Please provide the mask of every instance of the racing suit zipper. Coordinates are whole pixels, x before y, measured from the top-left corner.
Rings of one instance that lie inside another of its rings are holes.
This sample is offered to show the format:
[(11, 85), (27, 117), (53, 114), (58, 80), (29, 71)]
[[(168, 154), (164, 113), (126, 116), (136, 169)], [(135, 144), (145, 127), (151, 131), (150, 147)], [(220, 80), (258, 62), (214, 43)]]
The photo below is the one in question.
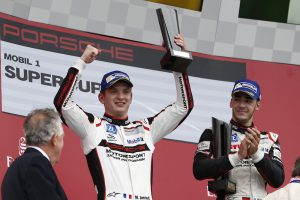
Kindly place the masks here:
[(250, 175), (249, 178), (250, 176), (250, 199), (253, 200), (253, 196), (252, 185), (252, 172), (251, 174), (252, 170), (252, 167), (251, 169), (252, 165), (252, 158), (250, 158), (249, 163), (250, 161), (249, 169), (250, 173), (249, 171)]
[[(128, 170), (130, 177), (131, 181), (130, 182), (131, 186), (129, 187), (131, 187), (131, 191), (134, 198), (134, 190), (133, 185), (131, 168), (129, 160), (129, 153), (127, 152), (125, 152), (127, 158), (126, 163), (127, 161)], [(125, 133), (123, 126), (119, 126), (120, 130), (121, 135), (120, 133), (120, 135), (123, 142), (123, 143), (124, 148), (126, 145), (126, 141), (127, 143)]]

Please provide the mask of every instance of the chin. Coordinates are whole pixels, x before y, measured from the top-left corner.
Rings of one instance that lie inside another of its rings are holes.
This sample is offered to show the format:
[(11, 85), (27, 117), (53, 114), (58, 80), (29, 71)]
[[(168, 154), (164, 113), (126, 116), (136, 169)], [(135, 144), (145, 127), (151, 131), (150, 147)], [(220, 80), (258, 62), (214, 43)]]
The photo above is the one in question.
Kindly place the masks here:
[(237, 118), (237, 122), (241, 124), (246, 123), (249, 121), (249, 118)]
[(114, 116), (118, 118), (124, 118), (128, 116), (124, 113), (126, 112), (116, 112)]
[(246, 116), (242, 115), (236, 115), (234, 116), (237, 122), (244, 122), (250, 119)]
[(127, 110), (125, 109), (117, 109), (115, 113), (119, 116), (123, 116), (126, 115), (127, 117)]

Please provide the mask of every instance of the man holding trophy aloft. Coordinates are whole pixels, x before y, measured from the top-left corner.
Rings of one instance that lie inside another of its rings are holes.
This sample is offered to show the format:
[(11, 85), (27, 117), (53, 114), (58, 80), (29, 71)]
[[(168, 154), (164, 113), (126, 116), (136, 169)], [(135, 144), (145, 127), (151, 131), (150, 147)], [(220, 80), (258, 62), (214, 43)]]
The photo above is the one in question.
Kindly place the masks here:
[[(98, 199), (152, 199), (151, 188), (151, 179), (152, 157), (155, 148), (154, 146), (158, 141), (178, 127), (188, 115), (193, 107), (193, 100), (188, 77), (186, 73), (173, 72), (177, 95), (176, 101), (163, 109), (162, 111), (155, 115), (141, 120), (130, 122), (128, 119), (128, 112), (132, 99), (132, 90), (133, 84), (127, 74), (121, 71), (112, 71), (104, 75), (101, 82), (101, 89), (97, 99), (103, 104), (105, 111), (104, 115), (100, 118), (90, 113), (86, 113), (82, 108), (72, 101), (72, 98), (79, 81), (82, 73), (87, 65), (95, 60), (97, 55), (102, 51), (88, 45), (82, 55), (69, 70), (59, 90), (54, 99), (54, 103), (64, 123), (76, 133), (81, 139), (82, 146), (95, 187), (98, 194)], [(174, 42), (185, 51), (184, 39), (180, 34), (173, 37)]]

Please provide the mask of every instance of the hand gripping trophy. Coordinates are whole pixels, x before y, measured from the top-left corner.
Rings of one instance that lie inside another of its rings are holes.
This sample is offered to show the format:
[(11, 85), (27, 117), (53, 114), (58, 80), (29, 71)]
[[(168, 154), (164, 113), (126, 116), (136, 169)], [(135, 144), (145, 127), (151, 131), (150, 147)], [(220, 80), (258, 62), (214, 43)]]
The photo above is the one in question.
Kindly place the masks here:
[(160, 8), (156, 10), (164, 42), (167, 52), (161, 60), (161, 67), (164, 69), (179, 72), (185, 73), (187, 70), (188, 65), (192, 62), (193, 58), (191, 52), (189, 52), (182, 50), (179, 46), (175, 44), (174, 39), (175, 36), (180, 33), (178, 18), (177, 10), (176, 9), (164, 8)]

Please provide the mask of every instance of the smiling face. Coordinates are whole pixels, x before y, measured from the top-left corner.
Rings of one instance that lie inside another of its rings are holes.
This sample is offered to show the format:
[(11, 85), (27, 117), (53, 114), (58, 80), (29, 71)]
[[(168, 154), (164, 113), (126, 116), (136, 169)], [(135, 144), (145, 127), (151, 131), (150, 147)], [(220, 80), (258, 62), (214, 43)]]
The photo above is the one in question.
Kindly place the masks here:
[(251, 126), (253, 121), (254, 113), (257, 110), (259, 110), (260, 104), (260, 102), (254, 99), (253, 99), (247, 94), (243, 92), (238, 92), (234, 94), (233, 94), (232, 98), (230, 102), (230, 108), (232, 108), (232, 116), (233, 120), (237, 122), (242, 125), (247, 126)]
[(98, 97), (100, 102), (104, 105), (105, 111), (108, 114), (114, 117), (122, 119), (123, 118), (127, 118), (128, 114), (129, 107), (132, 101), (132, 89), (126, 82), (122, 81), (118, 81), (118, 82), (114, 84), (110, 87), (101, 92)]

